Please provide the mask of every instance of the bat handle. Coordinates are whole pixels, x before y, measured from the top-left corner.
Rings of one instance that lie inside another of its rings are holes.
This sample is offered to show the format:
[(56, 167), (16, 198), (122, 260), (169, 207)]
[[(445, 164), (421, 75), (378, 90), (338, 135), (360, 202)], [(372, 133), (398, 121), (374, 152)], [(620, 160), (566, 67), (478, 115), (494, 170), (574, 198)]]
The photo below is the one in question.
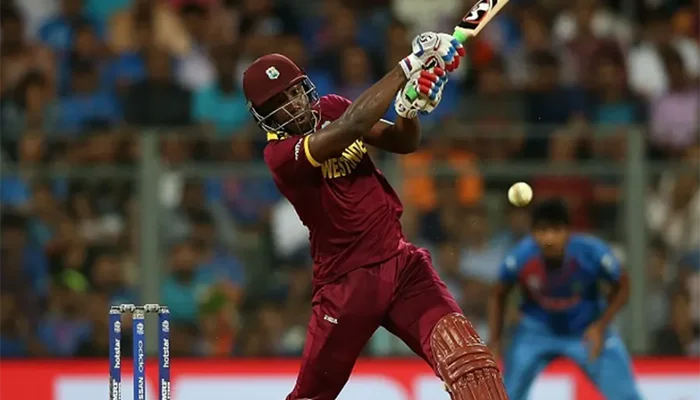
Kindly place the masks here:
[[(465, 43), (469, 36), (464, 32), (462, 28), (457, 27), (453, 33), (453, 37), (461, 43)], [(416, 88), (412, 84), (406, 89), (405, 94), (409, 100), (413, 101), (418, 97), (418, 93)]]

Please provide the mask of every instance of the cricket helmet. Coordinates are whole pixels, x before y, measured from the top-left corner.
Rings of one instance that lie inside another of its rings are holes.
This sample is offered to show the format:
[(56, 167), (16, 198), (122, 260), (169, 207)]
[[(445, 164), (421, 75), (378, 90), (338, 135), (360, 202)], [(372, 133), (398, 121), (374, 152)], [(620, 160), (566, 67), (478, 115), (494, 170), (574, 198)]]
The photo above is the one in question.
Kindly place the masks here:
[[(312, 112), (314, 106), (318, 105), (319, 97), (315, 87), (304, 71), (289, 58), (280, 54), (268, 54), (254, 61), (245, 71), (243, 77), (243, 89), (249, 110), (257, 122), (259, 126), (268, 132), (299, 134), (306, 134), (315, 130), (317, 118), (316, 113)], [(288, 95), (289, 90), (299, 84), (300, 90)], [(287, 96), (282, 99), (278, 96)]]

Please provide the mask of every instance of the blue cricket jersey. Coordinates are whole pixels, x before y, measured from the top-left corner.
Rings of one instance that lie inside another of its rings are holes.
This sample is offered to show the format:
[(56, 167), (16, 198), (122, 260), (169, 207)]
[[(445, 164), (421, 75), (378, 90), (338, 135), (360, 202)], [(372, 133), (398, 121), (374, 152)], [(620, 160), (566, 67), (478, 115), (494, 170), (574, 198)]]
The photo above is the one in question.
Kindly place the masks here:
[(561, 265), (557, 268), (547, 269), (541, 250), (533, 238), (529, 236), (520, 241), (504, 260), (500, 268), (500, 282), (519, 285), (522, 293), (522, 302), (520, 308), (524, 318), (530, 322), (539, 324), (552, 333), (564, 335), (578, 335), (583, 333), (588, 325), (601, 317), (607, 304), (600, 291), (599, 281), (617, 282), (621, 275), (621, 265), (607, 244), (600, 239), (582, 234), (570, 234)]

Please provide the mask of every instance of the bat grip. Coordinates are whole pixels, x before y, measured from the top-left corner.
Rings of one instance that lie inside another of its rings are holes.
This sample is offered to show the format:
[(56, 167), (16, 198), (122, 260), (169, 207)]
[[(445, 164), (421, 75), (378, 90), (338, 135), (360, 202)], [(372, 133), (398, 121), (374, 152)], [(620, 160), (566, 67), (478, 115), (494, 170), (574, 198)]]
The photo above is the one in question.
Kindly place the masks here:
[[(405, 92), (405, 96), (412, 101), (418, 97), (418, 93), (416, 87), (411, 83), (408, 87)], [(465, 43), (468, 37), (460, 28), (456, 28), (452, 36), (461, 43)]]

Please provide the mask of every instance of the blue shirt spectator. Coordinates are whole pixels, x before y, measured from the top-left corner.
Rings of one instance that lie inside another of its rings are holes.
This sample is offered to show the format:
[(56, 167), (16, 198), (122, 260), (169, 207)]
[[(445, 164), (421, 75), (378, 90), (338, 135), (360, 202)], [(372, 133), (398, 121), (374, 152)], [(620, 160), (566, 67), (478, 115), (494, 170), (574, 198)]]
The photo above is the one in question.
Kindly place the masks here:
[(171, 318), (175, 321), (196, 322), (200, 305), (214, 285), (216, 276), (209, 269), (203, 268), (199, 265), (199, 254), (191, 241), (187, 241), (173, 246), (170, 255), (170, 275), (163, 280), (161, 287), (162, 303), (168, 305), (171, 310)]
[(242, 92), (236, 82), (236, 78), (232, 72), (236, 69), (235, 48), (223, 45), (212, 49), (211, 54), (216, 73), (216, 78), (213, 84), (195, 93), (192, 103), (192, 115), (198, 122), (214, 124), (218, 134), (230, 136), (243, 128), (251, 119), (246, 106), (246, 101)]
[(220, 84), (215, 83), (196, 92), (193, 98), (192, 113), (195, 119), (199, 122), (213, 124), (216, 129), (217, 134), (221, 135), (230, 136), (248, 124), (252, 120), (247, 109), (245, 97), (240, 91), (232, 87), (228, 90), (223, 89)]
[(108, 91), (99, 89), (97, 72), (95, 66), (86, 61), (75, 61), (73, 65), (72, 84), (72, 93), (61, 98), (59, 105), (60, 109), (59, 128), (63, 132), (76, 134), (84, 130), (89, 121), (100, 120), (111, 122), (116, 122), (120, 120), (122, 114), (120, 105), (116, 97)]
[(83, 341), (87, 340), (90, 335), (90, 324), (86, 320), (65, 318), (55, 315), (51, 315), (39, 322), (37, 329), (37, 335), (41, 343), (49, 350), (50, 354), (57, 356), (69, 356), (73, 355)]
[(22, 178), (14, 176), (8, 176), (0, 178), (0, 204), (3, 206), (18, 208), (27, 204), (30, 194), (29, 188)]
[(138, 82), (146, 78), (147, 74), (146, 64), (142, 54), (135, 52), (126, 52), (118, 55), (114, 61), (110, 65), (109, 75), (111, 80), (117, 83), (118, 86), (126, 86), (130, 84)]
[(191, 278), (187, 280), (179, 279), (177, 275), (167, 277), (162, 284), (162, 292), (163, 304), (167, 304), (171, 310), (171, 316), (173, 320), (179, 321), (196, 322), (200, 303), (200, 299), (204, 298), (215, 283), (215, 276), (209, 269), (197, 268), (192, 273)]
[(208, 200), (213, 202), (220, 201), (224, 203), (234, 219), (242, 225), (259, 223), (266, 214), (268, 209), (281, 198), (279, 192), (271, 179), (257, 178), (231, 177), (222, 179), (211, 179), (206, 184), (206, 189)]
[(99, 79), (99, 85), (102, 90), (113, 90), (117, 81), (121, 57), (123, 56), (113, 57), (109, 52), (92, 25), (83, 23), (75, 26), (74, 30), (75, 42), (70, 51), (59, 54), (59, 74), (58, 76), (59, 94), (69, 93), (71, 89), (71, 82), (73, 67), (73, 63), (77, 60), (90, 60), (96, 68)]
[(103, 37), (104, 32), (104, 28), (102, 24), (84, 15), (83, 8), (83, 0), (63, 0), (61, 3), (61, 9), (59, 14), (51, 17), (40, 26), (38, 34), (40, 40), (54, 50), (64, 51), (72, 48), (75, 41), (75, 35), (78, 27), (83, 24), (90, 24), (99, 37)]
[(49, 311), (37, 324), (37, 337), (39, 341), (53, 356), (69, 356), (75, 354), (79, 346), (91, 336), (91, 325), (80, 310), (85, 300), (86, 291), (89, 285), (87, 280), (81, 273), (74, 270), (66, 271), (60, 274), (56, 281), (52, 282), (48, 303), (50, 304)]

